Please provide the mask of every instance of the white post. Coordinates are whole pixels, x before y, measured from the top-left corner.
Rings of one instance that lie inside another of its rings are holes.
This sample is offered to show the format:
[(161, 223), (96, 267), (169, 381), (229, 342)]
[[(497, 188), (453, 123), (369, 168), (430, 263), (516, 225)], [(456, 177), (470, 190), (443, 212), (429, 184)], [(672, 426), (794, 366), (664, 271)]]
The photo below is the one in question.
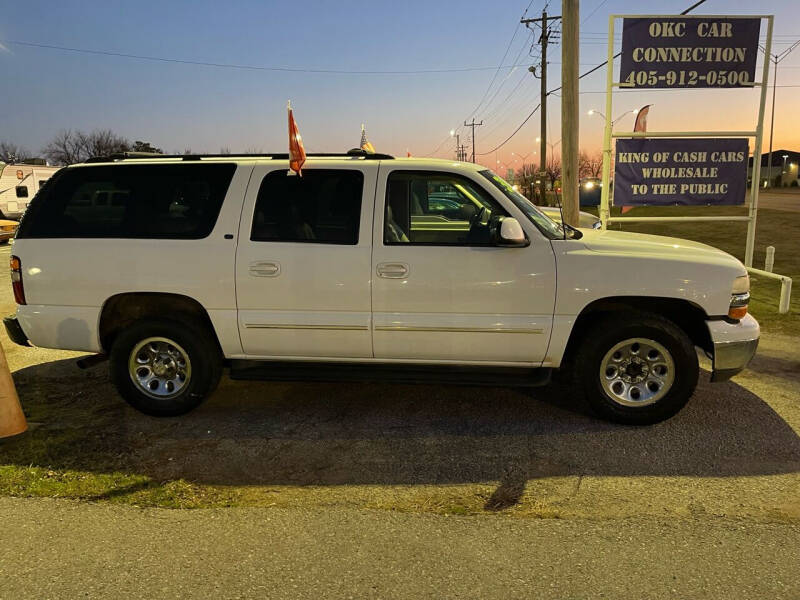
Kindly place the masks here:
[(765, 267), (764, 271), (773, 272), (774, 264), (775, 246), (767, 246), (766, 251)]
[(610, 195), (610, 176), (612, 132), (612, 126), (611, 122), (614, 56), (614, 37), (615, 15), (609, 15), (609, 22), (608, 46), (607, 55), (607, 70), (605, 120), (603, 147), (602, 182), (600, 216), (602, 230), (606, 229), (610, 211), (609, 207)]
[(790, 307), (790, 303), (792, 283), (792, 278), (784, 278), (782, 281), (780, 298), (779, 307), (779, 314), (785, 314), (789, 313)]
[(774, 16), (767, 16), (768, 24), (766, 42), (766, 49), (761, 80), (761, 89), (759, 110), (753, 154), (753, 165), (751, 183), (751, 196), (749, 210), (750, 221), (748, 225), (745, 254), (745, 267), (752, 267), (757, 220), (758, 197), (760, 186), (761, 156), (763, 132), (763, 123), (769, 74), (770, 58)]

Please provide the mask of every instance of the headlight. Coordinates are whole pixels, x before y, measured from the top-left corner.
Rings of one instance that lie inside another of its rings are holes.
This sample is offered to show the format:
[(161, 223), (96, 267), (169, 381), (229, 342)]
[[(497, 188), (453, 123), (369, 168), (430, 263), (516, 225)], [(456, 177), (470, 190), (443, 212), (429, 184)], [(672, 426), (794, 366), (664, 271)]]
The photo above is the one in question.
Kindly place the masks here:
[(735, 279), (732, 288), (731, 304), (729, 308), (728, 317), (734, 319), (739, 320), (745, 317), (747, 313), (750, 296), (749, 292), (750, 284), (749, 275), (743, 275)]
[(732, 294), (740, 294), (745, 293), (750, 291), (750, 279), (748, 274), (738, 277), (734, 280), (732, 288)]

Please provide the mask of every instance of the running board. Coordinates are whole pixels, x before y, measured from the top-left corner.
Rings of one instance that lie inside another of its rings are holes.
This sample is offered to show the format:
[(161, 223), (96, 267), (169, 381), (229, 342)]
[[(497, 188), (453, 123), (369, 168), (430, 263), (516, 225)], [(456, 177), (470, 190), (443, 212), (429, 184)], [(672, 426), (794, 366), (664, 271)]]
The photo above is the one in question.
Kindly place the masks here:
[(428, 383), (504, 387), (534, 387), (547, 385), (550, 381), (552, 368), (492, 367), (445, 365), (427, 365), (405, 364), (275, 361), (230, 360), (230, 379), (249, 380), (337, 382), (341, 381), (412, 384)]

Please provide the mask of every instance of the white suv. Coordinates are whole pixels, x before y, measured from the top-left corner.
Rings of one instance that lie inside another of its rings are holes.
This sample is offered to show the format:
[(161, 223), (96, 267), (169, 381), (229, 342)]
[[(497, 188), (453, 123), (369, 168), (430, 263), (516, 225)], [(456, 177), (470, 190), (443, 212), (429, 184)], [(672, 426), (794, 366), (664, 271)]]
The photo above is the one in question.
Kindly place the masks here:
[(215, 388), (225, 365), (233, 378), (310, 379), (366, 379), (531, 385), (547, 383), (553, 369), (562, 369), (599, 415), (624, 423), (649, 424), (674, 415), (689, 400), (698, 380), (697, 346), (713, 358), (713, 380), (726, 379), (743, 369), (755, 352), (760, 327), (746, 312), (750, 284), (740, 261), (710, 246), (671, 238), (600, 230), (561, 228), (495, 174), (476, 164), (426, 159), (400, 159), (355, 151), (343, 155), (310, 155), (300, 177), (289, 171), (287, 155), (231, 156), (117, 156), (61, 169), (31, 202), (13, 246), (12, 279), (18, 307), (16, 317), (5, 319), (9, 335), (18, 343), (91, 352), (110, 357), (112, 377), (121, 395), (133, 406), (151, 415), (178, 415), (198, 406)]

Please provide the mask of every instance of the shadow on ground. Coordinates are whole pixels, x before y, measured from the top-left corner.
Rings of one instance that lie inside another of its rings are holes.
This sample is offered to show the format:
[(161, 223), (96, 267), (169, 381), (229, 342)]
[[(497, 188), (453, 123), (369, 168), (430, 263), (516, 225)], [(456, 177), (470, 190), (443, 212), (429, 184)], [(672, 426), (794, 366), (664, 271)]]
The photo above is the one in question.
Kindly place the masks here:
[[(41, 466), (103, 472), (126, 470), (161, 480), (181, 478), (199, 484), (238, 485), (445, 484), (501, 481), (486, 507), (499, 509), (515, 504), (529, 479), (563, 475), (684, 475), (710, 477), (775, 474), (800, 471), (800, 439), (790, 426), (760, 398), (733, 382), (710, 385), (706, 374), (688, 406), (672, 420), (652, 427), (632, 428), (595, 420), (559, 386), (522, 391), (512, 389), (362, 384), (236, 382), (224, 378), (216, 394), (198, 410), (179, 418), (157, 419), (139, 414), (123, 403), (110, 384), (105, 365), (83, 373), (69, 359), (25, 368), (14, 375), (29, 420), (43, 422), (35, 431), (0, 445), (0, 463)], [(76, 433), (76, 444), (56, 446), (60, 432)]]

